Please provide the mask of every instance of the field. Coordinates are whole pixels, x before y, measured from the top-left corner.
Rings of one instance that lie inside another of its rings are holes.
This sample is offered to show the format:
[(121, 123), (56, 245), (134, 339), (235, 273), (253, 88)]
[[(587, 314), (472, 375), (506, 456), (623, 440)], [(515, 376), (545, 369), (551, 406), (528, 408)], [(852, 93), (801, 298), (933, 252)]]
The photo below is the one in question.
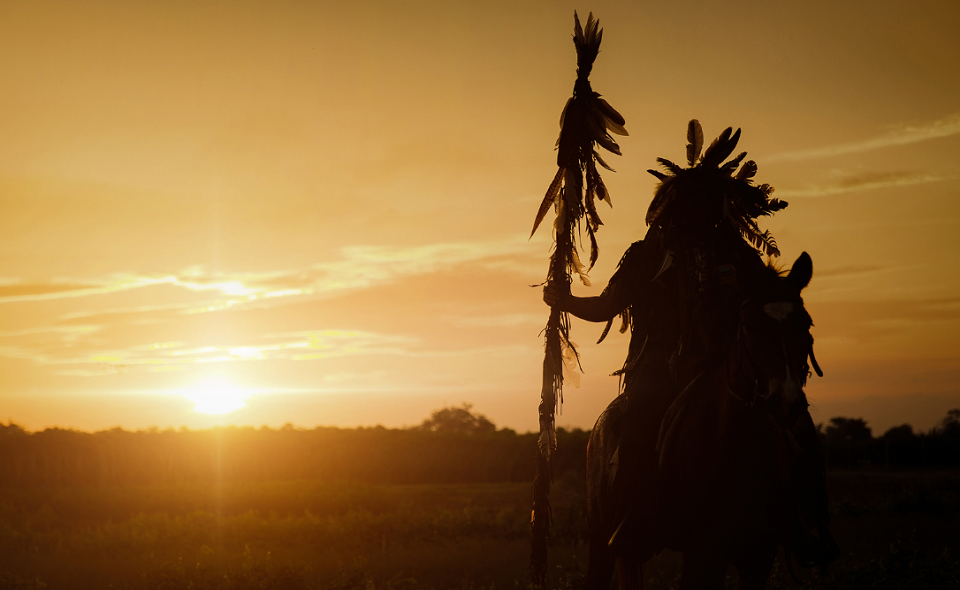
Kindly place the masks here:
[[(8, 489), (0, 492), (0, 588), (257, 589), (279, 588), (362, 589), (527, 588), (529, 484), (381, 485), (309, 480), (277, 482), (65, 488)], [(960, 588), (960, 472), (833, 471), (830, 475), (834, 532), (845, 556), (826, 571), (800, 570), (809, 588)], [(555, 482), (553, 497), (555, 522), (551, 551), (551, 587), (579, 588), (586, 566), (586, 522), (582, 482), (571, 472)], [(667, 551), (649, 565), (651, 588), (676, 588), (680, 557)], [(779, 563), (770, 588), (797, 588)]]

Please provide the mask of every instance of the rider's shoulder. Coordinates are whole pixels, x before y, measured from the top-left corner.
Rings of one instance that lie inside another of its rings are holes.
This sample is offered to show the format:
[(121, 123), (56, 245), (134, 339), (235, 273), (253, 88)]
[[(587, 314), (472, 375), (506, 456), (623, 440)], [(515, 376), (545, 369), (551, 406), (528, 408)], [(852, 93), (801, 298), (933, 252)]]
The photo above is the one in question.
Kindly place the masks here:
[(643, 258), (644, 249), (644, 241), (642, 239), (634, 242), (627, 248), (617, 266), (618, 270), (623, 269), (630, 269), (639, 266)]

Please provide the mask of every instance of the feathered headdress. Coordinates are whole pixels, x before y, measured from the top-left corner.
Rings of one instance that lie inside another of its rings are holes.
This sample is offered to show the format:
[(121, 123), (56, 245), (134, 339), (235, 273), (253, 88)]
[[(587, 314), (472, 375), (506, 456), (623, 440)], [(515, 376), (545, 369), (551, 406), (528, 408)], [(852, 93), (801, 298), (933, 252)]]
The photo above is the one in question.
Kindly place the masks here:
[(722, 164), (733, 152), (737, 145), (741, 132), (728, 127), (712, 143), (701, 156), (703, 133), (699, 122), (695, 119), (688, 124), (687, 160), (690, 167), (684, 168), (664, 158), (656, 159), (666, 173), (653, 170), (647, 170), (660, 181), (646, 216), (647, 225), (656, 225), (668, 232), (678, 229), (712, 226), (725, 221), (729, 222), (757, 249), (770, 256), (780, 256), (775, 240), (769, 231), (761, 231), (755, 220), (760, 216), (769, 215), (786, 207), (788, 203), (772, 197), (773, 187), (767, 184), (754, 185), (752, 180), (758, 169), (754, 160), (747, 161), (737, 170), (746, 155), (746, 151)]

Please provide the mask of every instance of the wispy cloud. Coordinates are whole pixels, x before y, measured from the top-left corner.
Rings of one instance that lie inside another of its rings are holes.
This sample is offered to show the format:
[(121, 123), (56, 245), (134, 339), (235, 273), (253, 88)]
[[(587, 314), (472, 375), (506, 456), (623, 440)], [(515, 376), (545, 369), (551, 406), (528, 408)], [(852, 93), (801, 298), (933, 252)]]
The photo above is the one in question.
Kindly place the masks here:
[[(334, 330), (327, 327), (311, 331), (271, 334), (253, 329), (246, 334), (239, 328), (225, 339), (212, 337), (196, 327), (205, 321), (188, 315), (238, 308), (253, 311), (279, 308), (289, 302), (326, 301), (397, 282), (469, 268), (503, 271), (505, 262), (518, 271), (528, 259), (532, 262), (535, 248), (519, 233), (514, 237), (488, 242), (453, 242), (401, 247), (375, 246), (351, 246), (334, 253), (329, 259), (306, 268), (258, 273), (210, 273), (197, 266), (166, 276), (112, 275), (89, 281), (57, 279), (29, 284), (12, 279), (0, 279), (0, 305), (29, 301), (34, 324), (24, 321), (10, 324), (12, 330), (0, 333), (0, 356), (28, 360), (40, 365), (52, 366), (60, 375), (89, 376), (131, 371), (158, 372), (180, 370), (209, 363), (255, 362), (269, 360), (307, 361), (362, 355), (381, 355), (411, 357), (440, 357), (479, 353), (495, 355), (517, 353), (497, 346), (489, 350), (431, 350), (413, 336), (352, 330)], [(503, 326), (533, 323), (534, 318), (510, 315), (468, 319), (464, 325)], [(55, 314), (45, 313), (44, 303), (57, 309)], [(274, 317), (280, 325), (285, 325), (282, 313)], [(142, 326), (157, 323), (157, 329)], [(242, 320), (231, 325), (248, 325)]]
[(895, 172), (891, 173), (878, 173), (853, 176), (842, 178), (830, 184), (822, 185), (815, 185), (800, 189), (777, 190), (777, 197), (793, 198), (798, 197), (823, 197), (855, 192), (895, 187), (900, 187), (937, 182), (948, 179), (944, 177), (927, 174)]
[(960, 113), (955, 113), (941, 119), (920, 125), (904, 125), (894, 129), (886, 134), (856, 142), (811, 149), (775, 154), (765, 158), (766, 162), (779, 161), (796, 161), (830, 157), (910, 144), (938, 138), (953, 136), (960, 134)]
[[(192, 267), (179, 274), (162, 276), (116, 275), (86, 283), (63, 280), (26, 284), (13, 279), (0, 280), (0, 303), (30, 302), (89, 297), (154, 287), (176, 287), (206, 297), (192, 303), (164, 304), (168, 308), (180, 308), (188, 312), (217, 311), (235, 306), (299, 296), (331, 296), (390, 283), (400, 278), (441, 272), (460, 265), (473, 264), (487, 268), (518, 271), (525, 268), (517, 260), (531, 255), (531, 245), (518, 233), (514, 238), (485, 242), (453, 242), (401, 247), (356, 245), (342, 248), (334, 258), (303, 269), (262, 273), (243, 273), (207, 275), (202, 268)], [(117, 312), (145, 309), (141, 306)], [(87, 313), (79, 310), (74, 315)]]
[(865, 265), (861, 266), (846, 266), (830, 268), (823, 270), (817, 270), (815, 275), (819, 278), (832, 277), (843, 277), (868, 274), (893, 270), (897, 268), (892, 266), (876, 266)]
[(332, 293), (375, 286), (391, 282), (399, 278), (440, 272), (464, 264), (475, 264), (487, 267), (496, 267), (503, 261), (530, 254), (531, 247), (525, 238), (519, 235), (514, 238), (491, 242), (456, 242), (407, 247), (352, 246), (341, 249), (339, 260), (317, 264), (313, 269), (317, 274), (309, 288), (315, 293)]
[[(175, 276), (155, 277), (132, 277), (128, 276), (105, 280), (97, 286), (84, 285), (77, 288), (65, 287), (57, 288), (58, 283), (52, 282), (48, 285), (32, 285), (28, 286), (6, 285), (0, 295), (0, 303), (32, 301), (43, 301), (68, 298), (86, 297), (160, 285), (173, 285), (193, 291), (218, 291), (225, 295), (246, 296), (257, 291), (246, 286), (240, 280), (232, 280), (216, 282), (202, 282), (186, 280)], [(16, 294), (1, 296), (6, 292), (11, 292)]]
[(38, 283), (23, 283), (15, 279), (3, 281), (0, 285), (0, 301), (16, 297), (29, 297), (33, 296), (54, 294), (75, 291), (80, 291), (95, 288), (95, 285), (76, 283), (62, 283), (58, 282)]
[[(408, 349), (418, 344), (419, 340), (406, 336), (375, 333), (366, 331), (326, 329), (268, 336), (251, 335), (249, 341), (235, 344), (186, 348), (181, 342), (162, 342), (119, 349), (97, 349), (92, 346), (81, 352), (70, 347), (54, 346), (49, 342), (30, 343), (15, 342), (4, 345), (0, 341), (0, 356), (28, 360), (45, 365), (73, 365), (74, 369), (64, 369), (59, 373), (80, 376), (99, 376), (105, 373), (139, 368), (154, 371), (176, 370), (197, 364), (268, 360), (314, 360), (349, 356), (379, 354), (398, 355), (421, 354)], [(53, 332), (69, 337), (93, 331), (96, 327), (75, 327), (28, 331), (30, 333)], [(21, 335), (27, 331), (0, 333), (0, 337)]]

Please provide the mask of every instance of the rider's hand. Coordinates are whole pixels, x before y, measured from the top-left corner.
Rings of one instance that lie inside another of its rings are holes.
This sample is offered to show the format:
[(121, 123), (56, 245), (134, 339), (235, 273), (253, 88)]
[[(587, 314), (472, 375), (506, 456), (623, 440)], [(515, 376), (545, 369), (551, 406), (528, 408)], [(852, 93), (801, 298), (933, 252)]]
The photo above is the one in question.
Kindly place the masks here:
[(543, 292), (543, 299), (545, 303), (551, 307), (556, 307), (562, 311), (566, 310), (567, 305), (570, 295), (569, 290), (564, 290), (551, 283), (547, 283), (544, 287)]

